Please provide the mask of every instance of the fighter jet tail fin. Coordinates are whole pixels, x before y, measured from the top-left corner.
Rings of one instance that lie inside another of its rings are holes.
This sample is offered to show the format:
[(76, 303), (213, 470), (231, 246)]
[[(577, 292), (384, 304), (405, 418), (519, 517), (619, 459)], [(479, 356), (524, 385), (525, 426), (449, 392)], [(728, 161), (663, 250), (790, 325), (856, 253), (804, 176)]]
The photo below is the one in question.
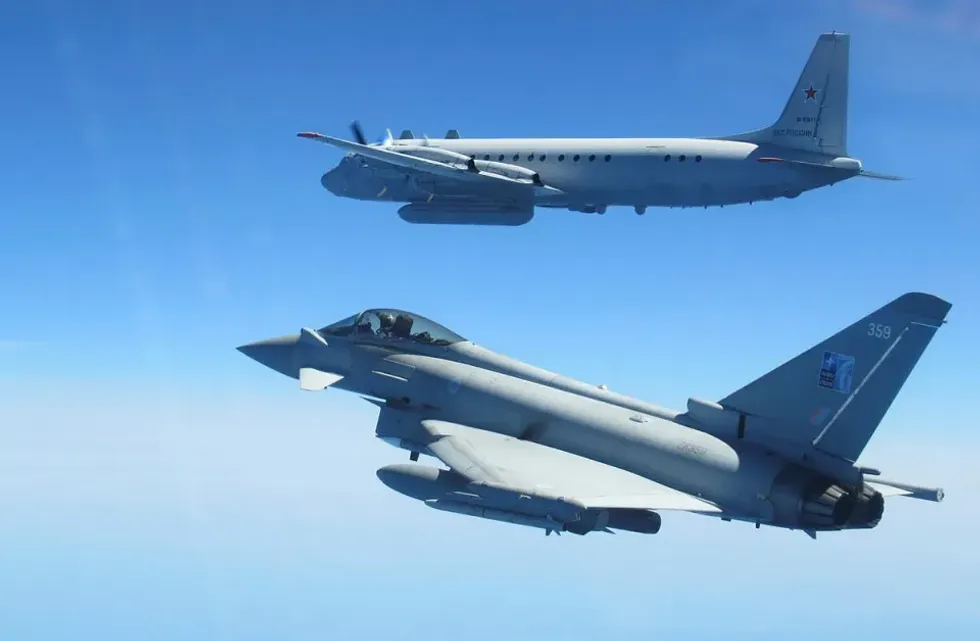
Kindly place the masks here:
[(847, 129), (849, 54), (850, 35), (833, 32), (820, 35), (802, 72), (778, 120), (769, 127), (743, 134), (728, 137), (727, 139), (759, 143), (767, 143), (840, 157), (847, 157)]
[(720, 406), (741, 415), (747, 438), (796, 443), (806, 449), (813, 448), (833, 457), (853, 462), (858, 458), (951, 308), (951, 304), (931, 294), (913, 292), (905, 294), (719, 401)]

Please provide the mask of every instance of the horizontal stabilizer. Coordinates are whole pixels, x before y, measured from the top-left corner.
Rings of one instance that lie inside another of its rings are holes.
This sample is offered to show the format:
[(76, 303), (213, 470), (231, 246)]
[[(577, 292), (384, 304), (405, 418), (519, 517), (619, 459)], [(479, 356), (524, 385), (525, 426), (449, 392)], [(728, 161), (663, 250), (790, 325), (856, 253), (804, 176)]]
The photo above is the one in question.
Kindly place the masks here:
[(343, 379), (343, 376), (333, 373), (321, 371), (314, 368), (304, 367), (299, 370), (300, 389), (308, 391), (321, 391)]
[(785, 159), (780, 157), (759, 157), (758, 162), (766, 164), (781, 164), (800, 169), (820, 171), (834, 171), (854, 174), (860, 172), (860, 165), (854, 162), (848, 163), (821, 163), (789, 159)]
[(906, 178), (899, 176), (869, 171), (862, 169), (858, 174), (859, 177), (871, 178), (874, 179), (894, 181), (901, 181), (906, 180)]
[(780, 164), (804, 170), (845, 173), (861, 177), (884, 180), (895, 181), (906, 180), (903, 177), (864, 170), (859, 161), (849, 158), (836, 158), (827, 163), (822, 163), (773, 157), (760, 157), (757, 162), (771, 164)]

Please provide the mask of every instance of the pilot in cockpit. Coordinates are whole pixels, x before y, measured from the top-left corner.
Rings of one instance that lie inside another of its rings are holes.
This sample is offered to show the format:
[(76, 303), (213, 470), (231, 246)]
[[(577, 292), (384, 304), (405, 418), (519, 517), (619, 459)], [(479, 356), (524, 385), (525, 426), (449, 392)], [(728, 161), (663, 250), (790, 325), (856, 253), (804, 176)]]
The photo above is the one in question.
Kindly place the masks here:
[(374, 331), (372, 327), (371, 320), (367, 315), (363, 315), (358, 322), (356, 329), (356, 334), (369, 334), (373, 335)]
[(394, 315), (388, 312), (383, 312), (378, 314), (379, 324), (377, 335), (382, 338), (388, 338), (392, 335), (392, 331), (395, 324), (395, 319)]
[(411, 331), (414, 321), (412, 317), (407, 314), (399, 314), (394, 320), (394, 324), (392, 328), (392, 333), (395, 337), (406, 340), (411, 338)]

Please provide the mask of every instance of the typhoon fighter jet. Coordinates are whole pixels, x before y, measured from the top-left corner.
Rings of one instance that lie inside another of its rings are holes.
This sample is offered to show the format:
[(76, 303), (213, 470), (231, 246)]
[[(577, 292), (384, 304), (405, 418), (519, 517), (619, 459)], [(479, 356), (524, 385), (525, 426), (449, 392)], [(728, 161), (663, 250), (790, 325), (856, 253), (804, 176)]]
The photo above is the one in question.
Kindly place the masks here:
[(325, 143), (347, 152), (341, 163), (321, 177), (322, 187), (339, 197), (403, 204), (398, 215), (410, 223), (522, 226), (531, 220), (537, 207), (603, 214), (609, 206), (629, 206), (642, 215), (648, 207), (710, 207), (796, 197), (803, 193), (857, 176), (893, 180), (900, 178), (864, 170), (861, 162), (847, 154), (849, 35), (838, 33), (821, 34), (780, 116), (771, 126), (741, 134), (709, 138), (609, 138), (467, 139), (452, 128), (443, 139), (418, 138), (408, 129), (395, 140), (389, 131), (380, 141), (369, 143), (358, 123), (352, 123), (354, 141), (307, 131), (297, 135)]
[[(375, 436), (410, 452), (410, 462), (382, 467), (376, 474), (387, 487), (439, 510), (539, 528), (547, 534), (628, 531), (656, 534), (661, 526), (660, 512), (678, 510), (717, 518), (804, 531), (814, 538), (817, 532), (874, 528), (883, 516), (885, 497), (895, 495), (940, 502), (944, 491), (883, 479), (879, 471), (856, 462), (952, 305), (928, 293), (907, 293), (719, 401), (689, 398), (686, 411), (669, 410), (535, 367), (483, 348), (423, 316), (395, 309), (371, 309), (318, 329), (304, 328), (297, 334), (250, 343), (237, 349), (279, 373), (297, 379), (302, 390), (339, 389), (359, 394), (380, 408)], [(420, 455), (434, 458), (441, 467), (418, 463)]]

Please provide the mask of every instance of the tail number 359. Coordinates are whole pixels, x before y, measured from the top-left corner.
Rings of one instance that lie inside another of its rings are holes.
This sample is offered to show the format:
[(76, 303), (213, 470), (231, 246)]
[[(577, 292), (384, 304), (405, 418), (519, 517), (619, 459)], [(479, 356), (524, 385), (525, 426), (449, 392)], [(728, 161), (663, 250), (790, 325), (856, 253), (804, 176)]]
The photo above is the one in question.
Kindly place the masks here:
[(891, 335), (891, 326), (871, 322), (868, 326), (868, 335), (880, 339), (889, 339)]

